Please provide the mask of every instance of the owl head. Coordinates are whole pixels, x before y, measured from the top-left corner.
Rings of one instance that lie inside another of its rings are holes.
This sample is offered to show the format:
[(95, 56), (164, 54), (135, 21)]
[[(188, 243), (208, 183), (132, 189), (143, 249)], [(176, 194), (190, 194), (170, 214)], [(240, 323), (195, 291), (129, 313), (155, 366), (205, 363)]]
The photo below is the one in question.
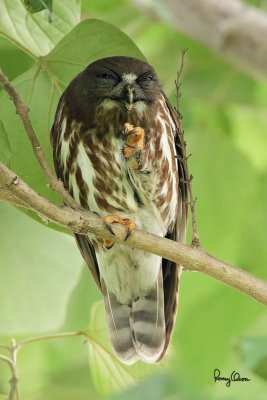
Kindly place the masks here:
[(66, 92), (71, 91), (73, 105), (73, 100), (78, 106), (80, 110), (87, 105), (94, 109), (100, 107), (106, 110), (114, 110), (118, 109), (127, 113), (135, 112), (142, 113), (157, 100), (160, 92), (160, 87), (157, 76), (154, 70), (148, 63), (134, 58), (121, 56), (114, 56), (100, 59), (92, 63), (71, 82)]

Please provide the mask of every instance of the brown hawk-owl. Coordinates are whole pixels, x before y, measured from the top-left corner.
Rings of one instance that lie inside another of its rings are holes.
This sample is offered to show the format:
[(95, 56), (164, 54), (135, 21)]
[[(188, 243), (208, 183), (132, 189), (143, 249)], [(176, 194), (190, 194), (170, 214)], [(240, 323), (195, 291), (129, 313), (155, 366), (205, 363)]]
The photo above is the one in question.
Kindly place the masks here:
[[(59, 101), (51, 134), (56, 172), (71, 195), (85, 208), (102, 216), (111, 232), (113, 222), (125, 224), (127, 238), (133, 227), (178, 241), (183, 241), (185, 236), (187, 213), (187, 188), (185, 176), (185, 155), (179, 129), (179, 119), (160, 87), (156, 74), (152, 67), (144, 61), (128, 57), (117, 56), (96, 60), (72, 80)], [(112, 346), (119, 359), (126, 364), (131, 364), (140, 359), (149, 363), (157, 362), (163, 357), (169, 344), (176, 316), (179, 274), (181, 267), (156, 255), (108, 241), (101, 242), (91, 235), (76, 235), (78, 247), (104, 297), (107, 320)]]

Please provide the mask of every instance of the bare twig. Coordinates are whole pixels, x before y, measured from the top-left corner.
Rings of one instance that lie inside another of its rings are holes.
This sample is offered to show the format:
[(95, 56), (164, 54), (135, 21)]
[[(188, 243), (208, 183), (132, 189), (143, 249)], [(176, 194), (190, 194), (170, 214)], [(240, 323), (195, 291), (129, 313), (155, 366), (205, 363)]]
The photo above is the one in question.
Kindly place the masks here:
[(184, 131), (182, 127), (182, 115), (180, 111), (180, 106), (181, 90), (181, 78), (185, 62), (185, 56), (188, 49), (181, 49), (181, 58), (180, 67), (177, 72), (177, 75), (175, 83), (176, 89), (176, 106), (175, 111), (177, 112), (178, 118), (180, 122), (179, 131), (178, 133), (181, 141), (181, 145), (183, 153), (183, 163), (185, 171), (185, 177), (186, 183), (188, 187), (189, 197), (189, 203), (191, 212), (193, 237), (192, 238), (192, 247), (199, 247), (200, 245), (198, 229), (196, 217), (196, 212), (195, 207), (196, 199), (193, 195), (192, 184), (193, 176), (189, 174), (188, 164), (188, 160), (186, 148), (186, 143), (184, 137)]
[(183, 119), (182, 118), (182, 114), (180, 112), (180, 102), (179, 102), (181, 95), (181, 80), (182, 74), (185, 64), (185, 56), (188, 50), (189, 49), (185, 48), (180, 50), (180, 58), (181, 58), (179, 70), (178, 68), (176, 78), (175, 84), (176, 90), (176, 111), (178, 115), (179, 120)]
[[(267, 283), (240, 269), (232, 266), (210, 255), (201, 248), (193, 247), (180, 244), (174, 241), (141, 231), (134, 230), (125, 245), (153, 253), (182, 265), (188, 270), (192, 270), (201, 272), (217, 279), (235, 288), (252, 297), (267, 306)], [(61, 207), (40, 196), (4, 165), (0, 163), (0, 199), (6, 197), (2, 195), (6, 190), (12, 196), (20, 198), (26, 206), (49, 221), (54, 222), (73, 232), (83, 234), (92, 233), (98, 238), (111, 240), (118, 243), (124, 243), (125, 235), (125, 229), (117, 223), (113, 228), (115, 236), (110, 233), (102, 219), (93, 213), (85, 211), (77, 211), (66, 206)]]
[(15, 398), (19, 400), (19, 397), (17, 385), (18, 382), (16, 364), (16, 360), (14, 356), (14, 352), (12, 350), (12, 345), (11, 347), (5, 346), (6, 348), (10, 350), (11, 356), (12, 357), (7, 357), (3, 355), (0, 355), (0, 361), (2, 361), (8, 364), (10, 368), (11, 372), (10, 387), (8, 398), (8, 400), (15, 400)]
[(12, 376), (10, 380), (10, 390), (8, 400), (12, 400), (16, 398), (18, 400), (19, 400), (18, 385), (17, 366), (17, 362), (16, 358), (17, 354), (17, 347), (15, 339), (12, 339), (11, 344), (11, 349), (10, 347), (11, 353), (11, 357), (14, 368), (13, 369)]
[(84, 336), (84, 333), (79, 331), (77, 332), (68, 332), (58, 333), (47, 335), (38, 336), (34, 337), (24, 340), (17, 344), (17, 350), (19, 350), (26, 345), (37, 342), (41, 341), (58, 339), (67, 338), (71, 337)]
[(19, 400), (18, 384), (17, 365), (17, 355), (18, 351), (26, 345), (29, 344), (45, 340), (54, 339), (59, 339), (77, 336), (86, 336), (85, 332), (79, 331), (81, 332), (69, 332), (59, 333), (47, 335), (33, 337), (22, 341), (17, 343), (15, 339), (11, 340), (11, 346), (5, 345), (1, 345), (1, 347), (9, 351), (10, 357), (0, 354), (0, 360), (8, 364), (10, 368), (11, 372), (10, 387), (8, 398), (8, 400)]
[[(56, 178), (49, 165), (39, 141), (36, 135), (31, 122), (29, 118), (29, 110), (25, 103), (22, 100), (20, 96), (8, 79), (3, 73), (0, 68), (0, 84), (10, 97), (14, 104), (16, 109), (16, 113), (18, 114), (21, 119), (28, 137), (32, 146), (35, 155), (41, 167), (48, 179), (50, 187), (60, 196), (64, 203), (75, 209), (81, 209), (81, 207), (70, 195), (65, 189), (62, 182)], [(15, 204), (20, 203), (20, 199), (13, 198), (13, 201)]]

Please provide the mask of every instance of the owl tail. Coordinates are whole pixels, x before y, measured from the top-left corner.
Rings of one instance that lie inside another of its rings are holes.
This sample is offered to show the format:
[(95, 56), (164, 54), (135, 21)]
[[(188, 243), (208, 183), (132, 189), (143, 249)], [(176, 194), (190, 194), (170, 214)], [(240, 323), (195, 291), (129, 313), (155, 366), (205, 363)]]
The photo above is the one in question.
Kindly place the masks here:
[(147, 294), (128, 305), (123, 305), (118, 302), (114, 294), (108, 293), (103, 282), (102, 283), (107, 319), (112, 346), (118, 358), (124, 363), (130, 365), (140, 359), (145, 362), (150, 363), (155, 363), (159, 358), (165, 345), (165, 330), (164, 303), (162, 273), (160, 268), (158, 279)]

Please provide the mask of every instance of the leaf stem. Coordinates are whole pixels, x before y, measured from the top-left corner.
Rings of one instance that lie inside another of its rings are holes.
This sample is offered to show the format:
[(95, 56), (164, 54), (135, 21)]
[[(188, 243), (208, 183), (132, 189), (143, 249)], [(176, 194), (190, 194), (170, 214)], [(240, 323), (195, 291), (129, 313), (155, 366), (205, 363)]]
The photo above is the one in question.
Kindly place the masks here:
[(84, 336), (84, 333), (79, 331), (75, 332), (71, 332), (61, 333), (46, 335), (38, 336), (34, 337), (24, 340), (17, 344), (17, 350), (19, 350), (23, 347), (28, 344), (33, 343), (40, 341), (54, 339), (58, 339), (71, 337), (80, 336)]

